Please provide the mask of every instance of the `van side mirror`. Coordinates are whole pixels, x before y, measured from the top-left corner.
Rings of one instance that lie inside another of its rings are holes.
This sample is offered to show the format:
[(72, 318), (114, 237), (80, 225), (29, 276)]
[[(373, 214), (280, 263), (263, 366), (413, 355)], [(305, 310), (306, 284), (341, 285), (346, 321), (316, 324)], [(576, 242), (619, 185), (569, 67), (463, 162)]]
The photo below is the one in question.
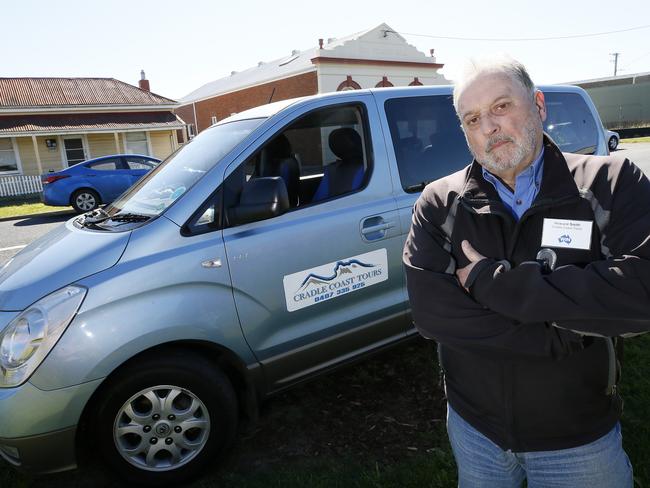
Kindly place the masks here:
[(245, 183), (242, 190), (239, 203), (237, 206), (228, 209), (228, 221), (231, 226), (239, 225), (256, 221), (263, 220), (281, 215), (289, 209), (289, 201), (287, 189), (284, 180), (280, 177), (259, 177), (251, 180)]

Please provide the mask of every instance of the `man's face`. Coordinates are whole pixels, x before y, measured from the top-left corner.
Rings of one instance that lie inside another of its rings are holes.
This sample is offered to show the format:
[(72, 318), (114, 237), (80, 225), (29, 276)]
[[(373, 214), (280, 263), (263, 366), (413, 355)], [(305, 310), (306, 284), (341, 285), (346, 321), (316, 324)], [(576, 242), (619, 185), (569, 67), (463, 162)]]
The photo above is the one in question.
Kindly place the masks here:
[(537, 155), (541, 148), (543, 133), (542, 123), (546, 116), (544, 98), (542, 92), (536, 92), (534, 102), (529, 93), (522, 85), (505, 74), (482, 74), (465, 87), (458, 100), (458, 111), (469, 148), (477, 161), (492, 173), (499, 175), (513, 170), (517, 173), (527, 167)]

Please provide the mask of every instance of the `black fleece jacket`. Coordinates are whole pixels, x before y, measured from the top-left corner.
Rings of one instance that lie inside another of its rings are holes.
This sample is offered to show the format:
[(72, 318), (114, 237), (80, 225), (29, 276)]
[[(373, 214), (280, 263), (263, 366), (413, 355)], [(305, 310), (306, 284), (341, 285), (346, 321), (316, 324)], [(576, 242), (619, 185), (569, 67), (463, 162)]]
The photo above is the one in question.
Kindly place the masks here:
[[(403, 254), (414, 323), (424, 337), (438, 340), (449, 402), (461, 416), (503, 448), (521, 452), (570, 448), (595, 440), (612, 428), (620, 416), (621, 402), (614, 385), (617, 372), (611, 336), (650, 331), (650, 181), (631, 163), (625, 159), (561, 153), (551, 140), (545, 137), (544, 172), (540, 191), (529, 210), (517, 222), (500, 199), (494, 187), (483, 179), (480, 165), (475, 162), (463, 170), (429, 184), (416, 203), (411, 230)], [(556, 269), (546, 274), (534, 258), (540, 249), (544, 219), (593, 221), (590, 250), (555, 248), (558, 259)], [(473, 278), (469, 294), (458, 283), (454, 271), (469, 264), (460, 246), (465, 238), (487, 259), (478, 263)]]

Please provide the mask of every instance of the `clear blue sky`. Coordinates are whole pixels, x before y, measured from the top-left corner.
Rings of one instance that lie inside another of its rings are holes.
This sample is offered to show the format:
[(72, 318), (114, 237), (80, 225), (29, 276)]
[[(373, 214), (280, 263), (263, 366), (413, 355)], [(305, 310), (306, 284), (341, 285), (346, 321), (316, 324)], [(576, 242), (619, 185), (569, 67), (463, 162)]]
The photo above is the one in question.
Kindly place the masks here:
[[(384, 21), (398, 32), (469, 38), (534, 38), (596, 33), (630, 28), (650, 24), (650, 2), (646, 0), (620, 2), (596, 0), (496, 1), (457, 0), (452, 2), (364, 1), (297, 1), (245, 0), (230, 2), (199, 0), (114, 0), (102, 2), (83, 0), (20, 0), (3, 2), (0, 35), (0, 76), (84, 76), (113, 77), (136, 85), (141, 68), (145, 70), (153, 91), (168, 97), (178, 99), (207, 82), (266, 61), (288, 55), (292, 49), (306, 49), (317, 46), (317, 38), (341, 37), (376, 26)], [(650, 28), (587, 38), (525, 42), (459, 41), (404, 35), (408, 42), (425, 52), (434, 47), (438, 61), (447, 65), (442, 72), (453, 79), (453, 65), (466, 56), (493, 51), (507, 52), (526, 63), (536, 83), (552, 83), (611, 76), (614, 70), (610, 53), (619, 52), (619, 74), (650, 71)]]

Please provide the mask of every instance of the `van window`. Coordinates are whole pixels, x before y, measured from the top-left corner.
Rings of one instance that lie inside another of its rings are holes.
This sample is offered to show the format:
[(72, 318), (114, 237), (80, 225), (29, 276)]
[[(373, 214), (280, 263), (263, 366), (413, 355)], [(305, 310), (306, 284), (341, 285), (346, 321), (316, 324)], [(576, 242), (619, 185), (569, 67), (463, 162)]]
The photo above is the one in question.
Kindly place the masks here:
[(457, 171), (471, 163), (472, 159), (454, 109), (451, 95), (388, 99), (385, 103), (385, 109), (402, 186), (405, 191), (410, 192), (421, 191), (427, 183)]
[(108, 211), (112, 209), (126, 213), (133, 213), (153, 216), (161, 213), (188, 190), (240, 142), (262, 123), (264, 119), (247, 119), (213, 126), (194, 138), (144, 177), (116, 201), (110, 205)]
[(545, 98), (547, 110), (547, 118), (544, 124), (544, 130), (553, 140), (563, 152), (568, 152), (584, 154), (592, 154), (596, 151), (599, 131), (594, 118), (583, 98), (578, 93), (558, 93), (550, 92), (545, 94)]
[(237, 206), (244, 186), (253, 179), (263, 177), (279, 177), (284, 181), (291, 209), (318, 203), (358, 191), (364, 187), (371, 169), (370, 145), (364, 108), (359, 105), (329, 107), (314, 111), (302, 117), (278, 133), (229, 175), (225, 182), (224, 203), (227, 217), (227, 209)]

